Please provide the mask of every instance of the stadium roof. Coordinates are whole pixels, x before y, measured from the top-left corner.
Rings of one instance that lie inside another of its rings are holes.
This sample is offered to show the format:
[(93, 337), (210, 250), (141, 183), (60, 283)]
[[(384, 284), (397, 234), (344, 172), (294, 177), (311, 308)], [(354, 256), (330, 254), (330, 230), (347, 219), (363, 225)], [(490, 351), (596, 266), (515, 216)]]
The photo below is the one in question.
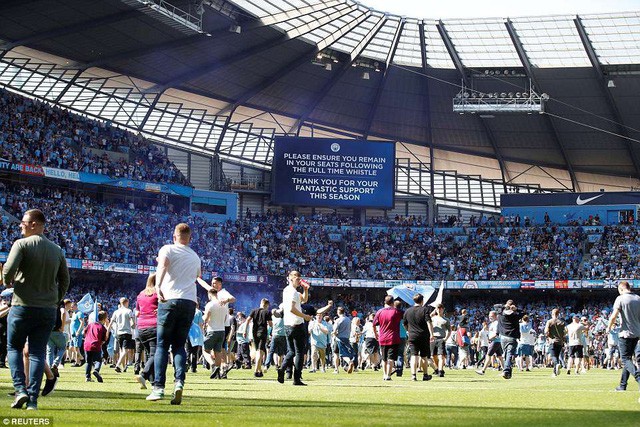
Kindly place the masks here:
[[(84, 70), (95, 66), (156, 83), (148, 92), (160, 92), (172, 87), (224, 101), (223, 115), (242, 105), (295, 118), (297, 123), (284, 131), (296, 132), (301, 125), (311, 123), (367, 137), (387, 138), (445, 150), (497, 159), (508, 180), (507, 161), (566, 169), (576, 184), (576, 172), (640, 178), (640, 103), (640, 12), (596, 15), (438, 21), (389, 15), (350, 0), (205, 0), (199, 13), (199, 1), (38, 0), (34, 1), (4, 1), (0, 6), (0, 38), (6, 41), (0, 56), (22, 45), (77, 62), (68, 66)], [(530, 81), (537, 92), (550, 95), (543, 115), (460, 115), (452, 112), (452, 101), (462, 82), (481, 92), (526, 92)], [(180, 20), (168, 18), (169, 3), (185, 11)]]

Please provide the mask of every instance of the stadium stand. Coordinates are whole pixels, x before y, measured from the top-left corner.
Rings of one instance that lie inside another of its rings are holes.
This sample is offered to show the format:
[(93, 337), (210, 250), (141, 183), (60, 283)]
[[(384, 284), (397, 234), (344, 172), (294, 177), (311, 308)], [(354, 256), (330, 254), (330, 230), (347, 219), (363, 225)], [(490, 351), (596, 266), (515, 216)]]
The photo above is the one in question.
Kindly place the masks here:
[(174, 164), (155, 146), (144, 139), (128, 131), (119, 129), (107, 122), (95, 121), (53, 106), (0, 89), (0, 158), (14, 162), (47, 166), (61, 169), (94, 173), (107, 175), (113, 178), (125, 178), (143, 181), (188, 184), (187, 180)]

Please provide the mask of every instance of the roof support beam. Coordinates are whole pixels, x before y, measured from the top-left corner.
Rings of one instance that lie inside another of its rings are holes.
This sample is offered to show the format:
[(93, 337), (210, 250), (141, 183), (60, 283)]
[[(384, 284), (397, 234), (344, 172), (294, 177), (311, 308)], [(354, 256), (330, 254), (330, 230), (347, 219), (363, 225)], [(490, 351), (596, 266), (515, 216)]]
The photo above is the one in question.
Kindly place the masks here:
[[(510, 19), (506, 19), (505, 24), (506, 28), (515, 47), (519, 57), (525, 69), (527, 75), (535, 87), (537, 91), (542, 92), (543, 90), (538, 83), (538, 82), (533, 71), (533, 67), (521, 41)], [(569, 159), (558, 131), (552, 118), (546, 114), (542, 114), (552, 136), (562, 155), (571, 179), (573, 190), (579, 192), (580, 188), (579, 183), (577, 179), (572, 165)]]
[[(263, 79), (257, 84), (237, 97), (236, 101), (229, 104), (220, 110), (218, 114), (222, 115), (237, 108), (259, 93), (269, 87), (280, 79), (304, 64), (310, 61), (322, 50), (322, 46), (330, 44), (328, 40), (324, 39), (315, 47), (306, 51), (301, 55), (293, 60), (285, 64), (270, 75)], [(356, 25), (365, 20), (369, 13), (364, 13), (363, 15), (355, 19), (338, 31), (337, 36), (331, 43), (351, 30)]]
[(430, 91), (428, 74), (429, 68), (427, 64), (426, 43), (424, 21), (421, 21), (419, 25), (419, 36), (421, 53), (422, 71), (425, 76), (422, 80), (424, 87), (424, 102), (423, 107), (425, 111), (427, 127), (427, 134), (430, 158), (429, 166), (430, 182), (430, 195), (433, 196), (435, 191), (434, 174), (434, 150), (432, 128), (432, 121), (430, 99)]
[(371, 12), (367, 12), (363, 12), (358, 16), (350, 21), (345, 25), (341, 27), (337, 31), (330, 34), (320, 41), (317, 44), (320, 50), (324, 49), (332, 44), (361, 23), (367, 19)]
[(76, 73), (73, 76), (68, 82), (64, 89), (61, 91), (54, 101), (57, 104), (61, 103), (61, 101), (64, 96), (68, 91), (75, 83), (85, 70), (83, 69), (78, 69)]
[[(446, 48), (456, 68), (460, 74), (465, 86), (470, 87), (471, 85), (469, 79), (466, 74), (464, 65), (445, 27), (444, 23), (440, 20), (436, 26), (444, 42)], [(500, 169), (503, 183), (509, 182), (509, 173), (506, 164), (497, 144), (493, 133), (486, 122), (479, 116), (475, 115), (477, 119), (484, 131), (496, 155)], [(505, 183), (504, 188), (506, 194), (506, 185)]]
[(158, 102), (164, 93), (160, 92), (156, 94), (146, 113), (143, 119), (138, 126), (138, 130), (142, 132), (146, 123), (150, 117)]
[(219, 153), (220, 148), (230, 124), (233, 115), (235, 111), (235, 108), (230, 111), (230, 112), (228, 116), (226, 117), (225, 122), (223, 126), (223, 128), (217, 142), (216, 141), (215, 153)]
[[(601, 90), (611, 114), (616, 123), (618, 133), (628, 138), (630, 137), (614, 98), (610, 90), (607, 86), (607, 82), (600, 62), (593, 46), (589, 38), (585, 27), (580, 16), (576, 16), (574, 22), (578, 31), (581, 40), (588, 56), (592, 64)], [(625, 142), (634, 167), (636, 171), (636, 178), (640, 177), (640, 162), (630, 140), (626, 139)]]
[(383, 74), (379, 81), (373, 103), (372, 103), (368, 113), (365, 129), (363, 136), (364, 140), (368, 137), (382, 95), (389, 73), (391, 61), (397, 49), (402, 31), (403, 31), (405, 23), (403, 18), (398, 25), (396, 32), (388, 53)]
[(353, 50), (350, 55), (352, 61), (356, 59), (360, 54), (368, 45), (371, 40), (379, 31), (386, 21), (384, 14), (380, 18)]
[(242, 60), (259, 53), (285, 43), (291, 39), (295, 38), (312, 31), (333, 20), (348, 14), (356, 7), (348, 6), (302, 27), (280, 36), (218, 60), (213, 61), (200, 65), (165, 82), (154, 86), (151, 91), (165, 90), (170, 87), (176, 87), (187, 81), (195, 79), (203, 75), (214, 71), (220, 68)]
[(118, 22), (132, 17), (139, 14), (142, 8), (135, 8), (121, 11), (98, 18), (94, 18), (73, 24), (58, 27), (42, 32), (36, 33), (28, 37), (8, 43), (1, 47), (2, 49), (9, 50), (19, 46), (27, 45), (54, 38), (82, 31), (86, 29)]
[(382, 27), (384, 25), (380, 24), (377, 28), (376, 33), (370, 37), (368, 42), (365, 44), (359, 44), (351, 54), (351, 60), (341, 64), (340, 68), (336, 72), (332, 78), (327, 82), (308, 105), (308, 106), (291, 128), (290, 128), (289, 133), (295, 133), (299, 135), (302, 126), (309, 116), (317, 107), (324, 98), (330, 91), (333, 86), (343, 77), (359, 55), (364, 51), (368, 44)]

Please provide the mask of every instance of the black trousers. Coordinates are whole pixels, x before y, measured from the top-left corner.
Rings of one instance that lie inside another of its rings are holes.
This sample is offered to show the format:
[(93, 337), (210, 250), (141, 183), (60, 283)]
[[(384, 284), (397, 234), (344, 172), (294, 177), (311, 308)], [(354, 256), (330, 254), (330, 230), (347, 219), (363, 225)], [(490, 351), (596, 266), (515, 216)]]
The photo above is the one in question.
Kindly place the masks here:
[(187, 369), (191, 369), (192, 372), (196, 372), (199, 359), (201, 354), (202, 346), (192, 346), (188, 338), (186, 342), (187, 360)]
[(306, 336), (304, 323), (294, 326), (285, 326), (285, 330), (287, 338), (287, 346), (288, 350), (283, 362), (281, 369), (286, 370), (289, 366), (293, 365), (293, 377), (294, 381), (299, 381), (301, 380), (304, 357), (306, 346)]
[(149, 381), (153, 381), (154, 373), (154, 358), (156, 350), (157, 338), (157, 327), (139, 329), (139, 339), (144, 349), (146, 356), (146, 361), (144, 366), (141, 370), (141, 374), (143, 378)]

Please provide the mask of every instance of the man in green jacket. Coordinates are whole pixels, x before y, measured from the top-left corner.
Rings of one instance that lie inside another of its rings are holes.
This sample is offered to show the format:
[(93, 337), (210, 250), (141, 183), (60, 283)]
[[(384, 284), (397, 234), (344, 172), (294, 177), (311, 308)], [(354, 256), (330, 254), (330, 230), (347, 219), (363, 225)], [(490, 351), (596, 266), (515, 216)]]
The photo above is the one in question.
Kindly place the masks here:
[[(56, 320), (56, 307), (63, 298), (69, 286), (69, 274), (63, 250), (44, 236), (45, 216), (40, 210), (34, 209), (26, 212), (20, 223), (21, 233), (24, 237), (14, 242), (2, 271), (2, 278), (5, 285), (14, 288), (12, 306), (8, 318), (8, 356), (15, 392), (15, 400), (10, 407), (20, 409), (27, 403), (27, 409), (37, 409), (37, 399), (44, 371), (46, 345)], [(29, 347), (29, 385), (27, 388), (22, 355), (27, 339)]]

